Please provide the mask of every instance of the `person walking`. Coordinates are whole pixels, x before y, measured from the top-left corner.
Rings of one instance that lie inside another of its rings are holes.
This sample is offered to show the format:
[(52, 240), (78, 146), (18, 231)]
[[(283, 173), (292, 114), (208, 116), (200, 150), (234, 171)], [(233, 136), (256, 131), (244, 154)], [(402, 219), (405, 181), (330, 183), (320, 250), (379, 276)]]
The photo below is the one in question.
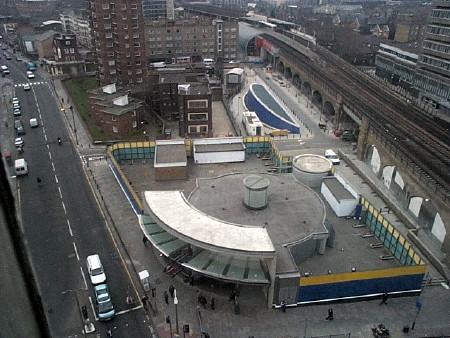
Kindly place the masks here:
[(169, 291), (171, 298), (174, 298), (174, 293), (175, 289), (173, 285), (170, 285), (169, 287)]
[(333, 319), (333, 312), (332, 308), (329, 308), (328, 311), (328, 317), (326, 317), (326, 320), (328, 320), (332, 321)]
[(169, 304), (169, 296), (167, 292), (168, 291), (164, 291), (164, 299), (166, 304)]
[(147, 237), (147, 236), (144, 235), (142, 239), (144, 245), (147, 246), (148, 241), (149, 241)]
[(229, 298), (229, 302), (235, 302), (236, 298), (236, 294), (235, 291), (232, 291)]
[(387, 305), (388, 294), (387, 293), (383, 293), (382, 298), (382, 299), (379, 305), (385, 304)]
[(213, 296), (211, 299), (211, 309), (214, 310), (215, 310), (215, 299)]
[(149, 297), (146, 296), (142, 297), (141, 301), (145, 310), (147, 310), (147, 304), (148, 298)]
[(284, 314), (286, 311), (286, 302), (283, 300), (281, 303), (281, 309)]
[(236, 301), (234, 307), (234, 313), (238, 315), (240, 314), (240, 309), (241, 311), (240, 305), (238, 301)]

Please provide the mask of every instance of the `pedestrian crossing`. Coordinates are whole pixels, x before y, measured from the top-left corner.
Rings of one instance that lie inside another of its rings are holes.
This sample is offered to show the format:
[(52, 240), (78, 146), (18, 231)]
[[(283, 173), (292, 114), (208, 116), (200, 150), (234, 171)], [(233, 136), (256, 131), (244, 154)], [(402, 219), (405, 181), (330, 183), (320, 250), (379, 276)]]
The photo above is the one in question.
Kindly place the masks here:
[(48, 82), (46, 81), (38, 81), (34, 82), (28, 82), (19, 84), (15, 84), (14, 87), (22, 87), (28, 84), (28, 85), (32, 86), (45, 84)]

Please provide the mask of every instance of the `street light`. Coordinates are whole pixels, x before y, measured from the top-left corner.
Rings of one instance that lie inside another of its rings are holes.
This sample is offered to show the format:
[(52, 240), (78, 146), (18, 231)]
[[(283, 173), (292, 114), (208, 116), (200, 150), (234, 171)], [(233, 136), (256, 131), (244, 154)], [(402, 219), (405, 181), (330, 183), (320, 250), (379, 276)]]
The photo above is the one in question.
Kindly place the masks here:
[(171, 320), (170, 316), (167, 316), (166, 319), (166, 323), (170, 324), (169, 325), (170, 330), (170, 334), (171, 338), (173, 337), (172, 332)]
[(176, 330), (177, 334), (179, 334), (179, 330), (178, 315), (178, 300), (176, 292), (176, 290), (174, 290), (174, 303), (175, 307), (176, 323)]

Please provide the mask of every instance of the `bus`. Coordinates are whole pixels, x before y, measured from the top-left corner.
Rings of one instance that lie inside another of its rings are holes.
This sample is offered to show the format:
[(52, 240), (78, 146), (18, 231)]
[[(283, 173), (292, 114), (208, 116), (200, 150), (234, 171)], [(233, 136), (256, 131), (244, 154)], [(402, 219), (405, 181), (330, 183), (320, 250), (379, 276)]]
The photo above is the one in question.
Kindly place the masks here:
[(27, 70), (30, 71), (36, 71), (37, 67), (36, 63), (29, 61), (31, 62), (26, 62)]

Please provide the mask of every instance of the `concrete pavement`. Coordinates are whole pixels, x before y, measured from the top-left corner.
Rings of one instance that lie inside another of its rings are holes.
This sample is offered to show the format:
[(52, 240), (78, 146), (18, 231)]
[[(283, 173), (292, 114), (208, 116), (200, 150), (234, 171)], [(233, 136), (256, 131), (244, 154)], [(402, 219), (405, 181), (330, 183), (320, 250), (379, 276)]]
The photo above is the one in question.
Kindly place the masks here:
[[(152, 326), (153, 336), (170, 337), (169, 326), (165, 321), (166, 315), (171, 317), (172, 329), (176, 328), (177, 316), (179, 332), (183, 334), (181, 329), (184, 324), (189, 324), (193, 333), (186, 336), (200, 337), (200, 325), (197, 314), (197, 289), (207, 298), (209, 304), (211, 297), (216, 299), (216, 309), (201, 309), (202, 327), (212, 337), (280, 337), (327, 336), (341, 334), (349, 334), (353, 337), (371, 337), (371, 326), (382, 323), (391, 330), (391, 337), (439, 337), (450, 336), (450, 294), (447, 288), (440, 286), (427, 286), (420, 297), (422, 308), (417, 313), (415, 297), (390, 298), (387, 305), (380, 306), (378, 300), (346, 303), (326, 304), (297, 307), (288, 307), (287, 312), (266, 308), (262, 291), (254, 288), (243, 287), (240, 294), (241, 315), (234, 314), (233, 305), (228, 302), (229, 290), (210, 280), (191, 286), (177, 277), (173, 278), (163, 273), (162, 257), (149, 246), (142, 244), (142, 233), (135, 215), (104, 158), (105, 146), (94, 146), (75, 110), (73, 116), (66, 115), (65, 119), (85, 166), (86, 173), (93, 184), (94, 190), (111, 226), (122, 243), (129, 259), (127, 263), (131, 271), (136, 274), (132, 277), (137, 281), (137, 272), (148, 269), (152, 285), (156, 290), (156, 296), (149, 298), (153, 309), (148, 312), (153, 322)], [(171, 285), (176, 288), (179, 302), (176, 310), (172, 299), (166, 304), (162, 293)], [(55, 79), (55, 93), (59, 99), (67, 96), (60, 81)], [(315, 123), (315, 115), (303, 116), (302, 105), (299, 105), (299, 115), (304, 117), (305, 123)], [(353, 156), (348, 146), (349, 159), (364, 169), (368, 169)], [(330, 305), (334, 311), (334, 321), (325, 320)], [(415, 329), (407, 334), (401, 332), (404, 326), (411, 326), (415, 321)], [(341, 165), (341, 171), (349, 175), (355, 175), (347, 166)], [(76, 126), (78, 145), (75, 140), (73, 120)], [(124, 172), (133, 175), (131, 170), (124, 168)], [(133, 180), (135, 189), (139, 181)], [(131, 167), (133, 164), (123, 164)], [(295, 96), (290, 99), (294, 101)]]

